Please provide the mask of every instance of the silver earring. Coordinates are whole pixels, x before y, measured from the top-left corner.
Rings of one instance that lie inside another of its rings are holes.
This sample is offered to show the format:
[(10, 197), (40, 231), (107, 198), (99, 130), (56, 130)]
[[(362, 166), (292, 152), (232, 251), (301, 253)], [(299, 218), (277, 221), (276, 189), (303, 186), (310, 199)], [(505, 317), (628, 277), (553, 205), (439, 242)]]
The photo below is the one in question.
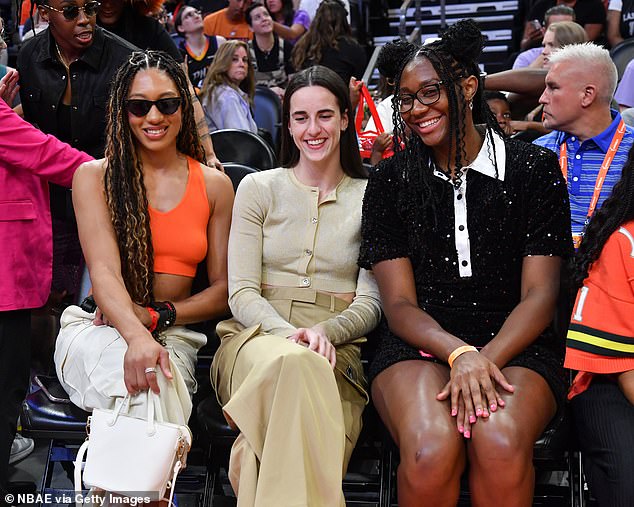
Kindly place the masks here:
[(473, 101), (471, 98), (468, 102), (468, 105), (471, 111), (473, 108)]

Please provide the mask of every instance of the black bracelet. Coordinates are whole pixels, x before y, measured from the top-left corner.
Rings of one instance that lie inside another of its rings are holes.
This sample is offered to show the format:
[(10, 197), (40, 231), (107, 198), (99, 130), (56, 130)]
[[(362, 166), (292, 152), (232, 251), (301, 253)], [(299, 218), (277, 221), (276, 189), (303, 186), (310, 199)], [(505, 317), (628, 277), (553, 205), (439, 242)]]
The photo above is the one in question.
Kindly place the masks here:
[(176, 320), (176, 311), (174, 305), (169, 301), (157, 301), (150, 303), (150, 307), (154, 309), (159, 315), (159, 317), (155, 332), (157, 335), (165, 329), (174, 325)]

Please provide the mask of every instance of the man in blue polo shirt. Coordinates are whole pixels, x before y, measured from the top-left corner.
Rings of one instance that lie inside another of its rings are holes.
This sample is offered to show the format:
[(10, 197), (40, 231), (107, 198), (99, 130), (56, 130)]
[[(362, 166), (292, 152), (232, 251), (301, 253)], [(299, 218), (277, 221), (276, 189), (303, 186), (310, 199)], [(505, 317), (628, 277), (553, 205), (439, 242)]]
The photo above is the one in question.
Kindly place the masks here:
[(570, 199), (572, 230), (575, 247), (579, 245), (588, 219), (610, 194), (614, 185), (618, 181), (634, 140), (634, 130), (623, 123), (620, 114), (610, 108), (617, 81), (617, 70), (607, 50), (592, 43), (567, 45), (550, 56), (551, 67), (546, 77), (546, 88), (539, 100), (544, 106), (543, 126), (555, 130), (533, 142), (549, 149), (559, 155), (561, 168), (567, 180)]

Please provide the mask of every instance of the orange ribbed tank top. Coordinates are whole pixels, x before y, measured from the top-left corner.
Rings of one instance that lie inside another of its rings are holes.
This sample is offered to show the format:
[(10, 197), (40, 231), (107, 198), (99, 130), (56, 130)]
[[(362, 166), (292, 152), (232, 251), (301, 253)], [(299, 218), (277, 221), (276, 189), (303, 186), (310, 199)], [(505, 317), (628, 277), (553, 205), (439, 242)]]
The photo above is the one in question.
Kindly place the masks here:
[(206, 256), (208, 246), (207, 239), (207, 229), (210, 216), (210, 211), (205, 182), (201, 167), (199, 162), (188, 157), (188, 179), (184, 195), (180, 202), (171, 210), (167, 212), (158, 211), (149, 206), (150, 222), (154, 255), (154, 272), (195, 277), (197, 266)]

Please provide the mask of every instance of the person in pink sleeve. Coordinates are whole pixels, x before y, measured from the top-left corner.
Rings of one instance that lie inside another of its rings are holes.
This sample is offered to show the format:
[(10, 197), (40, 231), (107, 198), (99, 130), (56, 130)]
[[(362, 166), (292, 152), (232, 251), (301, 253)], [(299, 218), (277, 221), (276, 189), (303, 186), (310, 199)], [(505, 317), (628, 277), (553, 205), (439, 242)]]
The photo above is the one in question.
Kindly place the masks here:
[(74, 149), (50, 135), (46, 135), (19, 117), (7, 104), (12, 103), (17, 91), (17, 71), (10, 71), (0, 81), (0, 169), (0, 272), (0, 408), (0, 503), (4, 502), (10, 451), (16, 428), (19, 407), (27, 391), (29, 379), (30, 357), (30, 311), (46, 303), (50, 289), (52, 273), (52, 238), (49, 202), (48, 181), (70, 187), (73, 175), (79, 165), (93, 158)]

